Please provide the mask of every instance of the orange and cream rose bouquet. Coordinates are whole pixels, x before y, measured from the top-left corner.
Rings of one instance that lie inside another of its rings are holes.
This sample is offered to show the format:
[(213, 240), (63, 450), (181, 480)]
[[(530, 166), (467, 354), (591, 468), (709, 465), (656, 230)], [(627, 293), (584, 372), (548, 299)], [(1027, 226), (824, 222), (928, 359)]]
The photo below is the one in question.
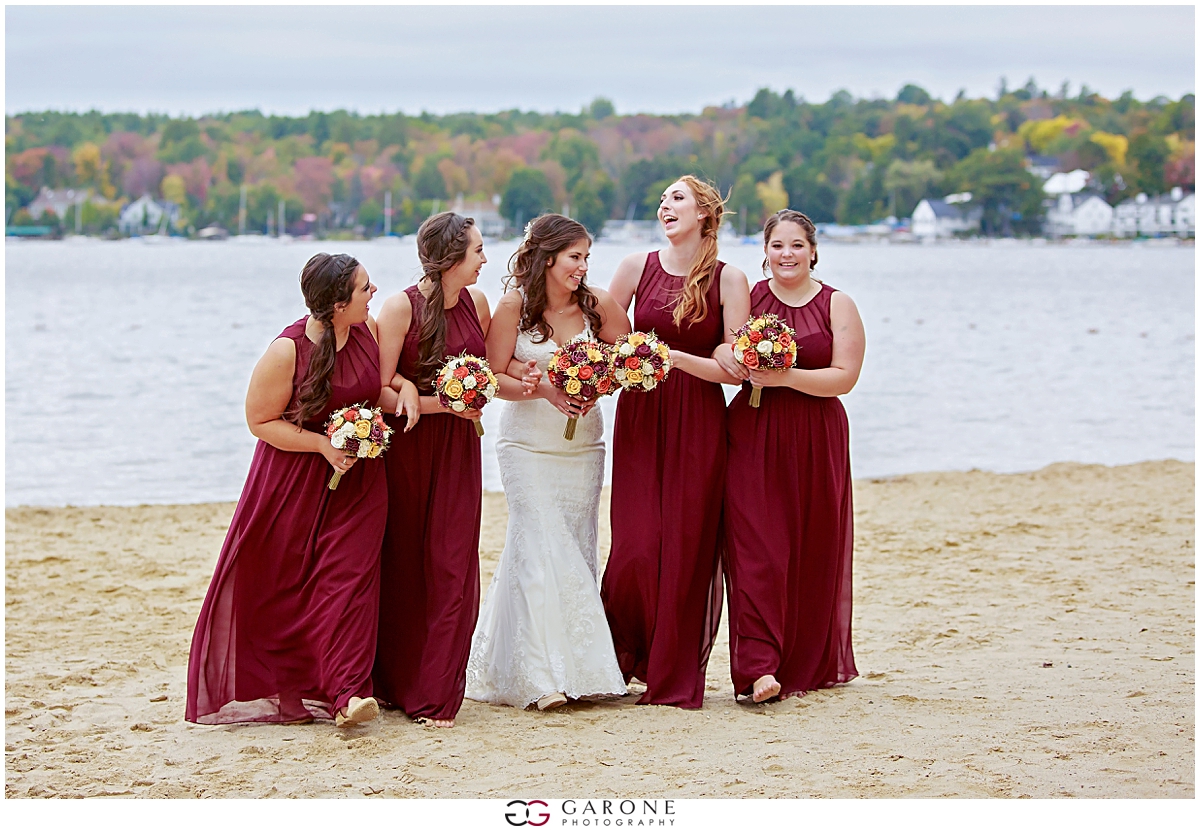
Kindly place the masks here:
[[(393, 430), (386, 425), (381, 408), (369, 408), (364, 404), (357, 404), (333, 411), (326, 422), (325, 433), (334, 448), (342, 451), (348, 456), (360, 458), (376, 458), (388, 447)], [(338, 471), (333, 474), (328, 484), (328, 489), (335, 490), (343, 474)]]
[[(441, 406), (456, 412), (465, 412), (469, 410), (480, 410), (495, 397), (498, 391), (498, 382), (486, 360), (466, 353), (449, 359), (439, 372), (435, 380), (435, 391)], [(475, 419), (475, 428), (479, 438), (485, 434), (482, 423)]]
[[(733, 347), (733, 357), (747, 369), (784, 371), (791, 368), (795, 363), (797, 352), (795, 333), (784, 320), (774, 314), (765, 314), (751, 319), (736, 332)], [(760, 406), (762, 387), (752, 386), (749, 404), (756, 409)]]
[[(562, 390), (569, 396), (582, 402), (592, 402), (605, 395), (612, 393), (615, 389), (612, 378), (608, 349), (604, 344), (581, 337), (570, 341), (559, 348), (548, 362), (547, 375), (552, 385)], [(578, 417), (569, 417), (564, 432), (564, 439), (573, 440)]]
[(614, 381), (627, 391), (650, 391), (666, 379), (671, 367), (669, 348), (657, 338), (654, 332), (646, 333), (634, 331), (617, 339), (610, 350)]

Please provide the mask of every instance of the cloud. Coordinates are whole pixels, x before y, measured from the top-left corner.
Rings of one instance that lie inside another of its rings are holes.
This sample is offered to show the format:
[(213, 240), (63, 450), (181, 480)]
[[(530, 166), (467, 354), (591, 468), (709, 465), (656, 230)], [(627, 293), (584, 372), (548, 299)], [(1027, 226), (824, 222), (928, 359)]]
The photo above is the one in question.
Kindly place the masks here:
[(11, 7), (6, 8), (6, 111), (89, 108), (195, 114), (250, 108), (286, 115), (341, 108), (362, 112), (489, 111), (508, 109), (576, 111), (599, 94), (612, 99), (620, 112), (695, 112), (707, 105), (748, 100), (758, 87), (791, 88), (809, 100), (821, 101), (843, 87), (856, 96), (893, 96), (904, 83), (915, 82), (945, 100), (964, 87), (971, 96), (993, 95), (1000, 76), (1016, 87), (1032, 76), (1044, 87), (1055, 91), (1065, 79), (1113, 97), (1129, 87), (1140, 98), (1194, 92), (1194, 7), (1151, 7), (970, 7), (629, 6), (269, 7)]

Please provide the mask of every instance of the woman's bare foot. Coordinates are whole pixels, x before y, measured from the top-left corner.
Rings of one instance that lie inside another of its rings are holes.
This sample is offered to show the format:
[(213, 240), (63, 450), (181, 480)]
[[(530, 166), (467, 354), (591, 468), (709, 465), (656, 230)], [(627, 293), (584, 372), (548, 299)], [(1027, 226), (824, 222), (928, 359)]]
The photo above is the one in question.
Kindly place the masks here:
[(455, 719), (431, 719), (432, 725), (439, 728), (453, 728), (455, 724)]
[(753, 689), (753, 693), (752, 698), (755, 703), (759, 703), (767, 701), (777, 696), (781, 689), (780, 683), (775, 679), (773, 675), (764, 675), (754, 682)]

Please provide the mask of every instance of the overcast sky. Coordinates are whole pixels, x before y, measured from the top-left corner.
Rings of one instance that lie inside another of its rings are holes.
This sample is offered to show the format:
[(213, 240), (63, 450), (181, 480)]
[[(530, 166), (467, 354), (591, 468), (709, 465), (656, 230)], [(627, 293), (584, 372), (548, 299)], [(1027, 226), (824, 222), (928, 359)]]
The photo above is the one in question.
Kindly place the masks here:
[(970, 97), (993, 96), (1002, 75), (1015, 88), (1031, 77), (1053, 93), (1067, 80), (1073, 96), (1082, 83), (1110, 98), (1129, 88), (1141, 99), (1195, 92), (1195, 15), (1194, 6), (696, 6), (192, 6), (58, 7), (6, 6), (5, 113), (50, 109), (155, 112), (194, 114), (257, 108), (267, 113), (295, 114), (343, 108), (363, 113), (525, 110), (575, 112), (599, 95), (613, 100), (618, 112), (683, 113), (730, 101), (745, 102), (763, 85), (820, 103), (843, 87), (854, 95), (892, 98), (905, 83), (916, 83), (947, 102), (962, 88)]

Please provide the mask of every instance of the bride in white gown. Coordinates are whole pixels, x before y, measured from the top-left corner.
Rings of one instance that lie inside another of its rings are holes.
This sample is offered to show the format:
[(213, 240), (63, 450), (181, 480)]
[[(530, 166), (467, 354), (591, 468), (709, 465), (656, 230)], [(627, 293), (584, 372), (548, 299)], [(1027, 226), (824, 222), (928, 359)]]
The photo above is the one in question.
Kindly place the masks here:
[[(611, 342), (630, 330), (627, 315), (603, 289), (590, 289), (585, 282), (590, 239), (583, 225), (554, 213), (536, 219), (509, 265), (515, 287), (498, 303), (486, 341), (491, 366), (509, 366), (514, 359), (540, 370), (540, 381), (528, 399), (504, 403), (496, 452), (508, 506), (506, 542), (475, 628), (466, 677), (466, 696), (474, 700), (523, 708), (535, 703), (543, 711), (584, 696), (619, 695), (626, 693), (598, 589), (598, 511), (605, 457), (602, 413), (591, 402), (580, 404), (549, 384), (545, 368), (559, 344), (580, 336)], [(573, 441), (563, 438), (566, 416), (580, 416)], [(519, 389), (521, 382), (508, 375), (498, 375), (503, 388)]]

